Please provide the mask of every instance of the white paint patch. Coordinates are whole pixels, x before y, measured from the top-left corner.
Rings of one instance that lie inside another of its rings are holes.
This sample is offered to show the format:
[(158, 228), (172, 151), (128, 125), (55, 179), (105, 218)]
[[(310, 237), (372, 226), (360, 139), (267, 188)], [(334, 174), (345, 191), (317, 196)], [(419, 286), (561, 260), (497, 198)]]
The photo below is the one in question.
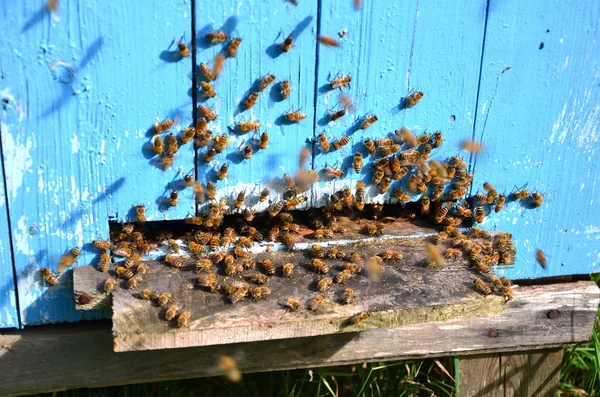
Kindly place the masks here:
[(31, 152), (34, 147), (34, 143), (32, 138), (29, 136), (24, 144), (20, 143), (19, 136), (16, 141), (11, 134), (7, 124), (1, 122), (3, 152), (4, 158), (11, 160), (6, 163), (6, 181), (10, 199), (14, 201), (17, 199), (18, 191), (23, 184), (24, 177), (26, 172), (31, 172), (33, 161)]
[(585, 189), (585, 184), (583, 183), (581, 183), (580, 188), (580, 192), (583, 191), (584, 187)]
[(565, 61), (563, 65), (562, 70), (564, 70), (568, 67), (569, 61), (569, 57), (568, 55), (565, 59)]
[(70, 140), (71, 142), (72, 153), (79, 153), (80, 145), (79, 146), (78, 136), (75, 134), (73, 134), (73, 138)]
[(484, 115), (486, 113), (487, 107), (488, 102), (486, 101), (482, 106), (481, 114)]
[(41, 193), (44, 190), (45, 186), (44, 178), (43, 175), (44, 173), (43, 168), (40, 167), (38, 170), (38, 189)]
[(102, 140), (101, 143), (100, 153), (104, 154), (106, 151), (106, 141), (104, 140)]
[(24, 255), (28, 255), (33, 254), (29, 247), (28, 235), (27, 217), (23, 214), (19, 219), (17, 223), (17, 228), (13, 230), (13, 234), (15, 243), (15, 251)]
[(584, 234), (591, 234), (600, 233), (600, 227), (596, 226), (586, 226), (584, 230)]
[(550, 143), (553, 144), (557, 133), (563, 122), (566, 112), (567, 107), (567, 103), (565, 103), (562, 110), (561, 114), (559, 115), (557, 119), (554, 123), (552, 129), (552, 133), (550, 137)]

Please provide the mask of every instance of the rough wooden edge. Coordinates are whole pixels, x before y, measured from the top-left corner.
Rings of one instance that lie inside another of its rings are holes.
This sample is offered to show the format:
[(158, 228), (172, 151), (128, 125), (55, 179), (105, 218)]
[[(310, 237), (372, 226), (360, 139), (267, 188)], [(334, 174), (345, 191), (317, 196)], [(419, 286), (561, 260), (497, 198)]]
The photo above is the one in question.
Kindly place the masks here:
[[(380, 361), (455, 355), (464, 355), (544, 349), (588, 341), (591, 337), (600, 295), (595, 283), (589, 281), (520, 288), (515, 304), (499, 315), (453, 320), (335, 335), (327, 335), (314, 338), (304, 338), (159, 351), (118, 353), (112, 352), (112, 337), (109, 323), (85, 323), (39, 327), (0, 334), (0, 371), (8, 381), (0, 382), (0, 395), (27, 394), (80, 387), (92, 387), (220, 375), (220, 371), (215, 364), (218, 357), (224, 355), (234, 356), (243, 372), (254, 372), (347, 364), (368, 361)], [(490, 337), (490, 331), (498, 331), (497, 337)], [(559, 311), (556, 318), (550, 313), (553, 309)]]

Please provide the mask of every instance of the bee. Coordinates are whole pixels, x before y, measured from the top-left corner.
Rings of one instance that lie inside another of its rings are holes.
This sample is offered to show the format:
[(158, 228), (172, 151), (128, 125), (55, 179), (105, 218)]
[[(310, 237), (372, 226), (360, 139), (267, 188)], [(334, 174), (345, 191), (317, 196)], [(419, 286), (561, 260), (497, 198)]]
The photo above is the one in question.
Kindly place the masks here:
[(270, 259), (265, 259), (263, 262), (263, 268), (266, 274), (270, 276), (274, 275), (275, 271), (275, 266)]
[[(346, 270), (353, 275), (355, 275), (361, 272), (362, 268), (359, 264), (355, 263), (347, 262), (343, 264), (343, 270)], [(359, 259), (361, 263), (362, 262), (362, 258), (356, 258), (355, 259), (354, 254), (359, 255), (355, 253), (354, 252), (352, 260)]]
[(318, 42), (327, 46), (334, 47), (339, 47), (339, 45), (340, 45), (338, 41), (332, 38), (325, 36), (318, 35), (317, 38)]
[[(246, 133), (250, 131), (259, 129), (260, 127), (260, 122), (248, 122), (244, 121), (242, 122), (238, 122), (236, 126), (237, 129), (242, 132)], [(263, 139), (261, 135), (261, 145)], [(263, 149), (265, 148), (259, 145), (260, 146), (262, 150)], [(266, 132), (262, 134), (264, 135)], [(266, 148), (266, 143), (265, 146)]]
[(107, 272), (110, 264), (110, 256), (107, 252), (103, 252), (100, 257), (100, 259), (98, 265), (98, 270), (102, 272)]
[(257, 287), (250, 289), (250, 294), (253, 299), (258, 299), (263, 298), (267, 299), (268, 297), (271, 293), (271, 289), (270, 289), (266, 287)]
[(58, 278), (52, 273), (52, 271), (47, 268), (42, 268), (41, 271), (42, 278), (49, 284), (53, 286), (58, 284), (59, 282)]
[(404, 203), (410, 201), (411, 198), (410, 195), (405, 192), (401, 189), (394, 189), (393, 194), (396, 199), (402, 203)]
[(352, 112), (356, 111), (356, 105), (352, 100), (352, 98), (348, 95), (340, 95), (339, 100), (343, 107), (348, 110)]
[(384, 194), (388, 191), (392, 181), (393, 180), (389, 177), (385, 177), (382, 181), (379, 187), (378, 192), (380, 194)]
[(292, 263), (287, 263), (283, 265), (282, 270), (282, 276), (288, 278), (292, 277), (294, 266), (294, 264)]
[(173, 190), (170, 195), (169, 201), (169, 205), (172, 206), (176, 206), (178, 203), (178, 192), (177, 190)]
[(218, 31), (213, 31), (215, 32), (210, 32), (206, 33), (205, 37), (207, 41), (208, 41), (212, 44), (217, 44), (225, 41), (228, 40), (229, 36), (224, 32)]
[(302, 113), (298, 111), (291, 111), (284, 114), (285, 119), (290, 122), (298, 122), (306, 118), (306, 114)]
[(385, 173), (384, 171), (380, 169), (376, 169), (373, 175), (372, 182), (372, 184), (377, 185), (380, 183), (385, 175)]
[(211, 98), (216, 96), (216, 92), (214, 88), (211, 84), (207, 82), (201, 81), (200, 84), (202, 90), (205, 96)]
[(491, 294), (491, 290), (489, 286), (482, 280), (477, 278), (478, 279), (473, 280), (473, 282), (475, 290), (483, 294), (483, 295), (487, 295)]
[(234, 276), (241, 273), (244, 269), (243, 267), (244, 266), (239, 263), (230, 263), (225, 265), (225, 274), (229, 276)]
[(123, 264), (124, 267), (129, 269), (135, 267), (136, 264), (142, 260), (142, 256), (138, 253), (135, 253), (128, 257)]
[(239, 38), (233, 38), (226, 48), (226, 52), (229, 58), (230, 57), (235, 57), (242, 42), (242, 39), (238, 37)]
[(218, 152), (214, 149), (216, 148), (210, 148), (204, 155), (204, 160), (206, 163), (210, 163), (214, 158), (217, 153)]
[(103, 291), (108, 294), (115, 290), (117, 285), (117, 281), (114, 279), (110, 278), (106, 280), (103, 285)]
[(477, 155), (482, 153), (484, 149), (484, 145), (481, 143), (477, 142), (474, 140), (463, 140), (460, 145), (463, 150), (470, 153)]
[(482, 205), (476, 207), (473, 215), (476, 222), (481, 223), (483, 222), (485, 215), (484, 210)]
[(270, 74), (261, 79), (261, 80), (258, 85), (257, 89), (262, 92), (263, 91), (271, 84), (275, 81), (276, 77), (275, 75), (271, 74)]
[(240, 301), (245, 299), (248, 294), (249, 290), (249, 288), (245, 287), (241, 287), (236, 289), (233, 293), (229, 294), (228, 298), (232, 304), (234, 304)]
[(316, 286), (317, 290), (322, 292), (327, 290), (333, 283), (333, 279), (329, 277), (325, 277), (318, 281)]
[(334, 259), (338, 258), (341, 259), (345, 258), (345, 253), (338, 247), (332, 247), (327, 251), (326, 256), (329, 258)]
[(207, 194), (206, 192), (207, 197), (211, 200), (214, 200), (216, 196), (217, 192), (216, 189), (216, 185), (212, 182), (208, 181), (206, 186), (207, 188)]
[(218, 53), (214, 58), (213, 63), (213, 72), (215, 81), (218, 77), (219, 77), (223, 70), (224, 69), (225, 59), (224, 55), (222, 53)]
[(346, 113), (346, 109), (344, 108), (339, 110), (338, 110), (329, 114), (329, 120), (331, 121), (335, 121), (343, 117)]
[(454, 156), (449, 159), (449, 164), (453, 167), (457, 168), (458, 169), (466, 169), (467, 167), (466, 163), (461, 159), (455, 156)]
[(348, 321), (348, 323), (353, 325), (357, 325), (367, 320), (371, 315), (367, 312), (362, 312), (358, 314), (351, 317), (350, 318)]
[(286, 99), (290, 96), (291, 86), (290, 82), (287, 80), (283, 80), (280, 84), (279, 90), (280, 96), (281, 94), (282, 99)]
[(152, 150), (158, 155), (161, 155), (164, 151), (164, 142), (160, 136), (157, 136), (154, 138)]
[(348, 86), (352, 80), (351, 76), (349, 75), (344, 75), (332, 81), (330, 84), (331, 89), (334, 89)]
[(155, 294), (157, 294), (157, 292), (153, 290), (149, 289), (144, 289), (139, 293), (139, 297), (144, 300), (148, 300), (152, 299)]
[(93, 241), (93, 246), (98, 249), (104, 250), (108, 250), (112, 249), (112, 243), (108, 241), (104, 241), (104, 240), (99, 239)]
[(175, 305), (172, 305), (166, 310), (165, 315), (165, 320), (170, 321), (174, 319), (180, 311), (180, 309), (179, 307)]
[[(266, 149), (268, 145), (269, 137), (267, 132), (265, 130), (261, 135), (259, 142), (259, 148), (262, 149)], [(256, 127), (257, 129), (261, 127), (260, 126), (259, 123), (255, 123), (259, 126)], [(239, 129), (239, 125), (238, 123), (238, 127)]]
[[(400, 163), (398, 157), (392, 157), (390, 166), (391, 164), (392, 172), (394, 172), (391, 178), (395, 180), (399, 180), (401, 179), (408, 174), (409, 170), (407, 167), (400, 167)], [(398, 171), (394, 171), (397, 167)]]
[(289, 311), (293, 311), (294, 312), (298, 311), (301, 306), (301, 304), (298, 300), (291, 298), (287, 298), (281, 301), (280, 300), (280, 305), (286, 307)]
[(423, 92), (419, 91), (412, 93), (405, 97), (402, 102), (402, 107), (405, 108), (411, 108), (415, 106), (423, 97), (424, 96)]
[(403, 259), (403, 254), (400, 252), (396, 250), (392, 250), (388, 249), (383, 252), (384, 253), (380, 255), (382, 259), (387, 260), (397, 261)]
[(342, 178), (344, 175), (344, 171), (340, 169), (330, 168), (325, 168), (323, 171), (326, 176), (332, 178)]
[(255, 267), (255, 262), (253, 259), (247, 258), (242, 260), (242, 265), (244, 269), (254, 269)]
[[(536, 249), (536, 259), (539, 264), (545, 269), (547, 268), (547, 260), (546, 255), (543, 251), (538, 249), (537, 251)], [(508, 263), (506, 262), (505, 262), (503, 263)]]
[(192, 241), (191, 240), (188, 244), (188, 248), (191, 252), (195, 254), (199, 254), (205, 252), (205, 249), (203, 245)]
[(436, 211), (436, 215), (434, 219), (437, 224), (442, 223), (448, 212), (448, 208), (443, 206), (439, 206)]
[(290, 200), (285, 203), (287, 209), (289, 210), (294, 208), (301, 204), (307, 200), (307, 197), (305, 196), (298, 196), (291, 200)]
[(183, 182), (186, 187), (190, 187), (194, 184), (194, 180), (192, 176), (188, 174), (186, 174), (183, 179)]
[(310, 155), (310, 151), (308, 148), (304, 148), (300, 151), (299, 164), (299, 168), (302, 169), (303, 169)]
[(422, 155), (421, 157), (426, 160), (428, 159), (432, 151), (432, 147), (431, 144), (428, 143), (423, 146)]
[(165, 262), (171, 266), (175, 268), (180, 268), (184, 265), (184, 261), (181, 258), (171, 254), (166, 254), (164, 258)]
[(311, 300), (308, 305), (309, 310), (314, 311), (316, 311), (321, 305), (325, 303), (326, 299), (323, 295), (319, 295)]
[(164, 132), (168, 130), (173, 126), (174, 122), (174, 121), (170, 119), (167, 119), (163, 121), (154, 125), (154, 133), (157, 134)]
[(318, 137), (321, 150), (324, 152), (328, 152), (330, 149), (330, 145), (329, 140), (323, 131), (322, 133), (320, 133)]
[(311, 262), (313, 269), (318, 273), (326, 273), (329, 271), (329, 267), (326, 263), (319, 259), (315, 258), (313, 258)]
[(207, 258), (203, 258), (196, 261), (194, 266), (194, 270), (196, 273), (203, 272), (209, 272), (211, 271), (214, 264), (211, 260)]
[(281, 45), (281, 51), (284, 52), (288, 52), (293, 46), (293, 37), (291, 33), (284, 41)]
[(387, 156), (394, 153), (398, 152), (401, 148), (401, 146), (396, 144), (394, 144), (394, 145), (382, 147), (379, 147), (380, 155), (383, 156)]
[(354, 303), (356, 297), (354, 292), (352, 288), (346, 288), (343, 293), (339, 301), (343, 304), (350, 304)]
[(358, 181), (356, 185), (356, 187), (355, 206), (357, 210), (361, 211), (364, 209), (365, 203), (365, 190), (366, 186), (362, 181)]
[(228, 135), (225, 133), (222, 134), (214, 138), (215, 143), (214, 148), (215, 149), (217, 153), (221, 153), (229, 143)]
[(220, 287), (218, 283), (218, 277), (217, 275), (213, 273), (208, 273), (210, 274), (200, 274), (197, 279), (198, 280), (198, 284), (200, 287), (208, 289), (209, 292), (213, 293), (217, 292), (217, 291)]
[(311, 253), (314, 259), (315, 258), (324, 258), (325, 256), (325, 251), (318, 245), (314, 244), (311, 248)]
[(502, 209), (505, 203), (506, 199), (504, 194), (499, 194), (497, 202), (494, 208), (494, 211), (497, 213)]
[(378, 119), (379, 118), (375, 115), (372, 115), (362, 121), (359, 127), (361, 130), (365, 130), (374, 124)]
[(421, 214), (426, 215), (424, 214), (429, 214), (430, 210), (430, 200), (428, 196), (423, 196), (421, 200), (420, 199), (421, 207)]
[[(196, 136), (199, 138), (195, 141), (195, 145), (199, 148), (202, 148), (208, 145), (212, 138), (213, 133), (209, 130), (207, 130), (200, 133), (196, 132)], [(206, 120), (205, 118), (201, 118), (201, 120)]]
[(215, 251), (219, 248), (220, 243), (220, 239), (218, 235), (213, 235), (215, 236), (212, 236), (209, 242), (210, 248), (210, 250), (214, 252)]
[(207, 119), (211, 121), (213, 121), (215, 120), (217, 116), (215, 112), (212, 109), (205, 105), (200, 105), (199, 108), (200, 113)]
[(371, 224), (366, 224), (363, 228), (363, 233), (371, 236), (374, 235), (382, 235), (383, 225), (376, 223), (369, 223)]
[(120, 266), (116, 268), (115, 271), (118, 277), (125, 279), (128, 279), (134, 276), (134, 274), (132, 270), (126, 267)]
[(536, 192), (535, 192), (531, 194), (531, 197), (533, 204), (534, 207), (540, 207), (543, 203), (543, 196), (540, 194)]
[(269, 281), (269, 277), (268, 276), (261, 273), (256, 273), (255, 275), (250, 278), (250, 281), (260, 285), (265, 284)]
[(277, 201), (273, 206), (269, 208), (268, 212), (269, 216), (273, 218), (274, 217), (278, 215), (279, 213), (283, 208), (284, 204), (282, 201)]
[(443, 140), (443, 136), (441, 131), (436, 131), (433, 135), (433, 140), (432, 147), (435, 148), (439, 147), (442, 144)]
[(211, 68), (206, 64), (204, 63), (200, 63), (199, 68), (201, 73), (207, 80), (212, 81), (216, 80), (216, 78), (215, 74)]
[(246, 99), (243, 104), (242, 107), (244, 110), (247, 110), (254, 106), (257, 101), (259, 97), (259, 94), (256, 92), (251, 92)]
[(427, 266), (430, 267), (440, 268), (444, 266), (444, 261), (443, 257), (440, 252), (436, 246), (430, 243), (425, 243), (425, 251), (427, 258)]
[(462, 251), (459, 250), (454, 248), (447, 248), (444, 252), (444, 257), (450, 259), (460, 258), (462, 255)]
[(280, 238), (281, 242), (285, 245), (288, 250), (294, 250), (295, 246), (295, 243), (293, 237), (288, 233), (283, 233)]
[(261, 192), (259, 196), (259, 202), (265, 202), (267, 199), (269, 195), (269, 191), (268, 188), (264, 188)]
[(472, 211), (469, 209), (461, 205), (456, 205), (454, 208), (454, 209), (459, 216), (463, 217), (468, 218), (472, 217)]
[(404, 143), (405, 147), (409, 148), (410, 147), (414, 147), (418, 145), (418, 143), (417, 139), (411, 131), (404, 127), (402, 129), (398, 130), (395, 131), (395, 135), (397, 136), (399, 141), (402, 143)]
[[(167, 148), (165, 152), (167, 154), (172, 155), (177, 152), (178, 148), (177, 137), (173, 134), (169, 134), (167, 137), (166, 144)], [(183, 142), (186, 143), (188, 142)]]
[(177, 327), (180, 328), (189, 327), (189, 320), (191, 316), (191, 312), (184, 312), (180, 314), (179, 315), (177, 319)]
[(138, 284), (142, 282), (143, 281), (142, 276), (141, 274), (137, 274), (127, 280), (127, 285), (128, 289), (133, 289), (137, 288)]

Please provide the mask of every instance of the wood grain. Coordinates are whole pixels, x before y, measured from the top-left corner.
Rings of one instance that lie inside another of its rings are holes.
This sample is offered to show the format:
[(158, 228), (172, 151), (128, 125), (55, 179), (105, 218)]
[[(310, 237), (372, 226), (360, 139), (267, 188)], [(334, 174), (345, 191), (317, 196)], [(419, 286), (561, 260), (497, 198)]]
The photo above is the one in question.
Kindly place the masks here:
[(563, 353), (563, 348), (521, 353), (506, 353), (501, 354), (501, 369), (504, 380), (504, 389), (505, 395), (510, 395), (518, 397), (528, 397), (555, 396), (557, 392)]
[[(415, 358), (494, 353), (510, 351), (525, 351), (587, 341), (591, 337), (599, 299), (598, 288), (592, 281), (520, 288), (517, 292), (514, 304), (509, 304), (503, 313), (487, 317), (475, 317), (334, 335), (328, 335), (312, 338), (301, 338), (173, 350), (117, 353), (112, 351), (112, 336), (109, 324), (82, 323), (74, 325), (60, 325), (29, 328), (22, 331), (5, 331), (0, 336), (0, 368), (4, 376), (12, 382), (0, 382), (0, 395), (12, 395), (81, 387), (103, 386), (220, 375), (215, 363), (220, 354), (235, 357), (243, 373), (347, 364), (366, 361), (382, 361)], [(548, 309), (560, 309), (560, 316), (552, 321), (546, 316)], [(489, 338), (488, 333), (489, 328), (499, 329), (498, 338)]]
[[(595, 209), (598, 203), (597, 181), (600, 176), (595, 154), (600, 148), (600, 117), (598, 81), (600, 49), (596, 44), (600, 37), (598, 26), (599, 15), (593, 0), (578, 2), (574, 8), (559, 1), (544, 2), (490, 1), (483, 59), (481, 83), (476, 118), (475, 139), (483, 141), (487, 149), (476, 161), (473, 193), (482, 187), (483, 182), (488, 181), (500, 192), (510, 193), (517, 185), (544, 194), (544, 205), (532, 210), (528, 202), (514, 203), (498, 214), (491, 215), (485, 225), (489, 230), (504, 230), (512, 233), (516, 240), (518, 266), (505, 272), (509, 278), (536, 278), (573, 274), (585, 274), (598, 271), (600, 264), (600, 215)], [(546, 251), (549, 266), (545, 270), (535, 261), (536, 249)], [(552, 12), (539, 12), (540, 7), (551, 7)], [(507, 66), (512, 68), (502, 73)]]
[[(352, 2), (323, 0), (321, 5), (320, 34), (338, 39), (341, 43), (340, 48), (319, 47), (318, 86), (317, 90), (315, 136), (323, 131), (332, 141), (348, 135), (351, 143), (340, 150), (327, 153), (315, 150), (314, 169), (336, 166), (345, 169), (347, 177), (332, 184), (319, 183), (315, 192), (315, 202), (323, 206), (329, 194), (347, 186), (354, 187), (358, 179), (368, 184), (372, 177), (371, 167), (373, 160), (367, 153), (362, 142), (364, 138), (385, 138), (404, 126), (418, 134), (442, 130), (446, 142), (432, 152), (432, 158), (438, 160), (459, 154), (458, 141), (469, 136), (473, 126), (472, 112), (476, 103), (486, 10), (486, 1), (457, 1), (450, 4), (441, 1), (377, 2), (364, 2), (361, 11), (354, 10)], [(348, 94), (355, 100), (358, 110), (337, 121), (328, 123), (327, 113), (340, 107), (339, 94)], [(387, 194), (381, 195), (373, 188), (368, 189), (367, 202), (396, 201), (391, 195), (393, 188), (405, 186), (406, 178), (394, 183)], [(352, 81), (348, 90), (328, 90), (328, 83), (337, 77), (350, 74)], [(402, 98), (414, 91), (422, 91), (424, 96), (420, 103), (409, 109), (401, 109)], [(352, 154), (358, 150), (364, 154), (364, 168), (359, 176), (352, 168)], [(369, 111), (378, 116), (378, 121), (366, 131), (358, 129), (361, 120)], [(346, 31), (343, 38), (338, 37), (341, 31)], [(413, 195), (415, 201), (420, 195)]]
[[(0, 166), (0, 328), (18, 327), (19, 325), (16, 303), (16, 296), (14, 279), (12, 255), (9, 236), (8, 209), (6, 202), (6, 192), (4, 186), (4, 180), (3, 167)], [(0, 125), (0, 133), (2, 128)]]
[[(39, 270), (44, 266), (55, 270), (60, 256), (77, 245), (83, 250), (77, 265), (95, 263), (97, 253), (89, 250), (89, 243), (96, 238), (108, 239), (108, 220), (133, 219), (132, 206), (145, 203), (148, 220), (180, 219), (195, 210), (191, 189), (181, 191), (179, 206), (167, 209), (163, 202), (172, 185), (194, 169), (194, 151), (191, 144), (181, 147), (171, 168), (165, 171), (155, 166), (155, 159), (148, 151), (154, 120), (177, 117), (180, 121), (171, 129), (176, 133), (191, 122), (192, 104), (189, 94), (192, 68), (190, 58), (177, 60), (175, 38), (185, 33), (188, 43), (191, 38), (191, 1), (176, 2), (162, 2), (148, 7), (99, 3), (60, 2), (57, 15), (45, 11), (43, 2), (3, 3), (0, 7), (0, 22), (5, 29), (5, 36), (0, 45), (2, 78), (0, 84), (3, 100), (2, 121), (2, 146), (5, 168), (22, 323), (26, 325), (105, 317), (103, 312), (75, 312), (70, 272), (62, 276), (60, 285), (50, 288), (42, 283)], [(132, 25), (132, 15), (139, 22)], [(31, 227), (38, 233), (30, 234)]]
[(459, 366), (460, 380), (459, 380), (457, 397), (504, 397), (504, 379), (501, 364), (500, 354), (491, 354), (487, 355), (477, 355), (461, 358), (459, 362)]

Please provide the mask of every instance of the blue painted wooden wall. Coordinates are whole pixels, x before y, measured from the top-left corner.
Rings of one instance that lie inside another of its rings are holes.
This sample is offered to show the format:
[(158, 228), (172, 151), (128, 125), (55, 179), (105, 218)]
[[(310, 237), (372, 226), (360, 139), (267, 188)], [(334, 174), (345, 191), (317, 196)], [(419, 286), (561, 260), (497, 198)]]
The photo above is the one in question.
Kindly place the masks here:
[[(105, 317), (106, 313), (74, 311), (68, 271), (61, 286), (46, 288), (38, 277), (41, 266), (55, 269), (58, 258), (74, 245), (84, 248), (77, 265), (91, 264), (97, 259), (87, 244), (94, 238), (108, 238), (108, 220), (131, 220), (133, 205), (146, 204), (148, 219), (180, 219), (195, 211), (191, 189), (180, 191), (180, 205), (167, 209), (163, 200), (183, 175), (197, 171), (198, 181), (214, 180), (217, 167), (226, 162), (230, 167), (227, 180), (218, 182), (219, 196), (229, 198), (246, 189), (248, 206), (263, 187), (271, 187), (272, 199), (278, 199), (273, 179), (296, 170), (300, 148), (312, 146), (311, 140), (323, 131), (333, 140), (349, 134), (352, 143), (340, 151), (324, 154), (314, 150), (314, 169), (332, 166), (347, 168), (345, 180), (319, 184), (308, 195), (310, 205), (321, 205), (326, 194), (370, 176), (367, 156), (364, 174), (355, 175), (350, 158), (365, 137), (379, 137), (405, 126), (417, 132), (442, 130), (446, 141), (431, 157), (438, 160), (460, 153), (474, 170), (476, 187), (487, 180), (506, 193), (524, 184), (545, 194), (545, 205), (535, 210), (510, 202), (505, 211), (487, 218), (485, 228), (511, 231), (517, 240), (518, 264), (505, 272), (516, 279), (597, 271), (600, 260), (600, 215), (592, 209), (600, 198), (594, 185), (599, 171), (593, 155), (600, 146), (598, 12), (593, 0), (567, 6), (560, 2), (468, 1), (415, 0), (404, 2), (366, 1), (361, 10), (354, 10), (353, 1), (300, 1), (298, 7), (285, 0), (218, 2), (208, 9), (194, 0), (178, 0), (144, 5), (60, 1), (57, 14), (45, 11), (43, 1), (2, 2), (0, 12), (4, 35), (0, 45), (0, 129), (7, 190), (0, 199), (0, 327), (17, 326), (14, 273), (22, 325)], [(174, 38), (197, 36), (197, 62), (210, 63), (222, 46), (209, 46), (203, 38), (207, 31), (221, 28), (244, 39), (237, 57), (226, 61), (224, 73), (215, 84), (217, 97), (196, 102), (213, 107), (219, 117), (210, 127), (216, 133), (228, 133), (231, 144), (208, 165), (203, 162), (201, 149), (196, 157), (191, 143), (179, 149), (173, 166), (164, 172), (149, 151), (150, 129), (156, 120), (175, 118), (177, 131), (191, 124), (194, 112), (191, 58), (178, 59)], [(343, 73), (354, 77), (348, 92), (357, 103), (357, 111), (333, 123), (326, 123), (325, 113), (337, 106), (339, 93), (324, 90), (329, 81)], [(262, 93), (253, 109), (240, 113), (238, 106), (258, 78), (270, 73), (292, 82), (291, 98), (281, 101), (275, 84)], [(239, 120), (259, 121), (270, 137), (270, 147), (245, 161), (240, 155), (243, 144), (256, 142), (257, 134), (240, 134), (231, 128)], [(458, 142), (470, 138), (482, 139), (488, 150), (475, 159), (459, 151)], [(414, 109), (402, 110), (399, 106), (402, 96), (419, 89), (426, 95)], [(369, 130), (354, 132), (353, 125), (370, 111), (380, 118)], [(283, 122), (282, 113), (299, 108), (308, 117), (296, 125)], [(316, 34), (334, 37), (343, 44), (339, 49), (315, 45)], [(545, 271), (535, 264), (534, 253), (539, 247), (548, 253), (549, 267)], [(292, 32), (295, 46), (287, 53), (280, 53), (277, 46)], [(369, 201), (387, 201), (389, 197), (370, 192)], [(8, 237), (8, 213), (13, 241)]]

